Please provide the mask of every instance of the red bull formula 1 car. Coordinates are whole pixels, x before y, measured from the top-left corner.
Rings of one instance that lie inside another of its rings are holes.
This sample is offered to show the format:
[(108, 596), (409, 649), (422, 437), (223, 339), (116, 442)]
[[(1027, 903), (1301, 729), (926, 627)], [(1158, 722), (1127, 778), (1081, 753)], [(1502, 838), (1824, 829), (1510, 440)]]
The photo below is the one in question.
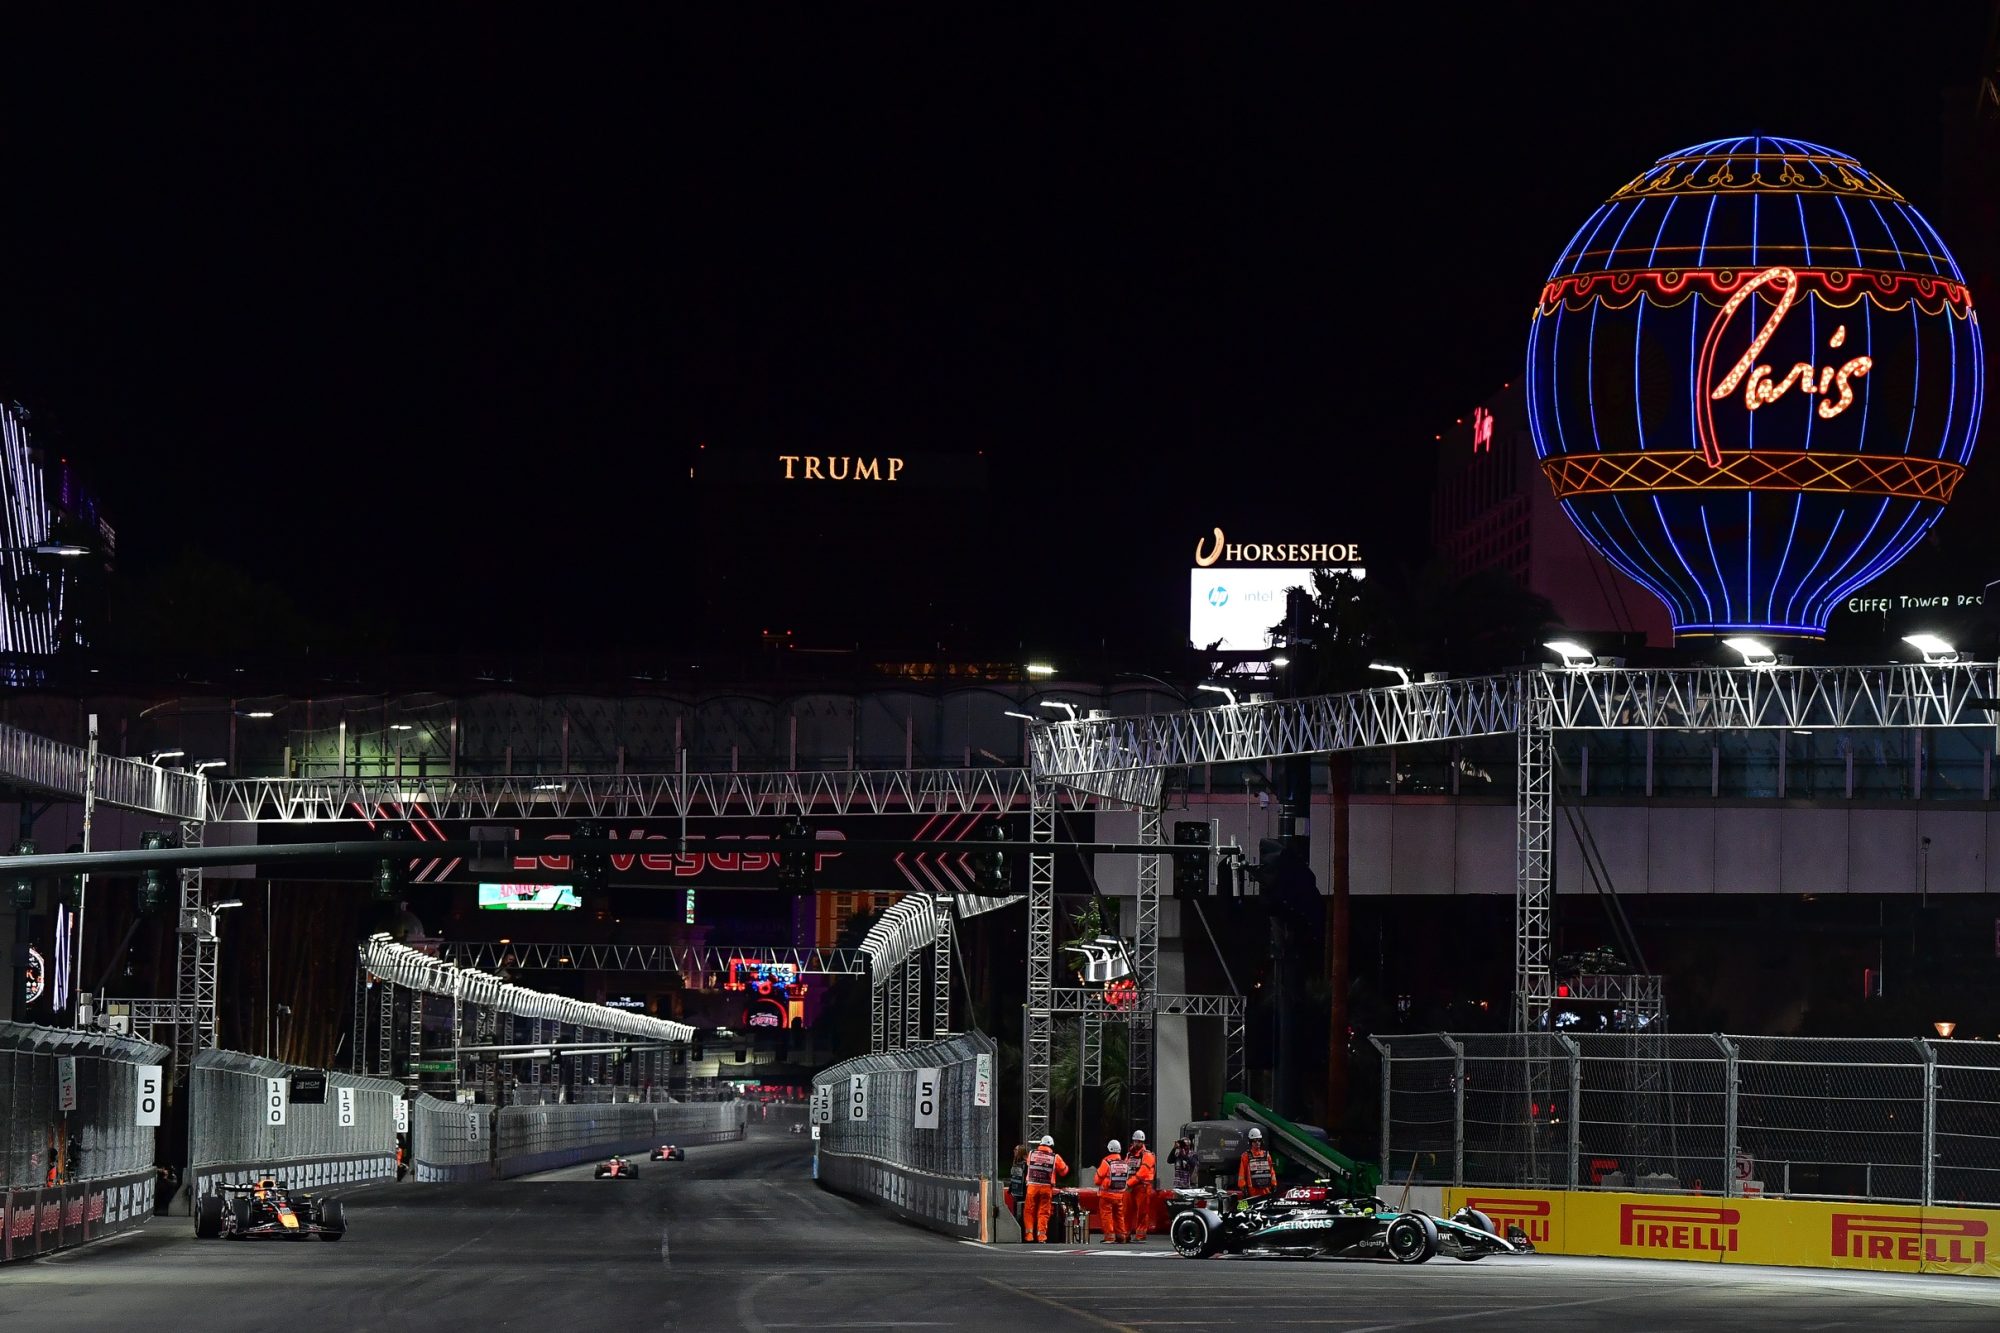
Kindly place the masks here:
[(599, 1163), (594, 1170), (594, 1179), (617, 1178), (633, 1179), (638, 1175), (636, 1165), (622, 1156), (613, 1156), (607, 1160)]
[(677, 1145), (666, 1144), (655, 1147), (650, 1154), (650, 1161), (685, 1161), (685, 1150)]
[(340, 1240), (347, 1229), (343, 1206), (339, 1200), (301, 1193), (267, 1178), (253, 1185), (216, 1185), (198, 1198), (195, 1213), (196, 1238), (227, 1238), (241, 1240), (264, 1238)]

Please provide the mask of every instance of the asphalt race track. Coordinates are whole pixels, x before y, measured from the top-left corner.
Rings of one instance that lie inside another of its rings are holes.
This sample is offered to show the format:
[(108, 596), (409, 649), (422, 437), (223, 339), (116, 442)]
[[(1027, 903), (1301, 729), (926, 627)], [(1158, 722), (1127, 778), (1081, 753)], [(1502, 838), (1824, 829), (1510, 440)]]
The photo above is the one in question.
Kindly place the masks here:
[(686, 1163), (641, 1163), (637, 1181), (592, 1181), (588, 1167), (480, 1186), (376, 1186), (349, 1194), (350, 1233), (342, 1242), (195, 1242), (187, 1218), (159, 1219), (137, 1234), (0, 1270), (0, 1327), (44, 1332), (200, 1328), (205, 1330), (626, 1329), (711, 1330), (951, 1329), (1051, 1333), (1090, 1329), (1328, 1328), (1353, 1333), (1405, 1330), (1897, 1330), (2000, 1328), (2000, 1282), (1542, 1257), (1400, 1267), (1391, 1264), (1239, 1260), (1183, 1261), (1160, 1249), (983, 1247), (946, 1240), (816, 1189), (807, 1178), (807, 1142), (756, 1130), (746, 1144), (691, 1148)]

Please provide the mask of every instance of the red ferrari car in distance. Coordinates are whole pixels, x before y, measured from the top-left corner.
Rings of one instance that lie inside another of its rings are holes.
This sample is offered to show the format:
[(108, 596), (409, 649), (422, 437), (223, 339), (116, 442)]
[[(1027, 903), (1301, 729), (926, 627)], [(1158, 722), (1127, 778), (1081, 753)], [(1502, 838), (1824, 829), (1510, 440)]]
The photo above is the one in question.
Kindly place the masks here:
[(654, 1148), (651, 1153), (651, 1161), (685, 1161), (685, 1150), (677, 1145), (666, 1144)]
[(637, 1178), (637, 1166), (623, 1156), (614, 1156), (597, 1165), (594, 1172), (594, 1179), (617, 1178)]

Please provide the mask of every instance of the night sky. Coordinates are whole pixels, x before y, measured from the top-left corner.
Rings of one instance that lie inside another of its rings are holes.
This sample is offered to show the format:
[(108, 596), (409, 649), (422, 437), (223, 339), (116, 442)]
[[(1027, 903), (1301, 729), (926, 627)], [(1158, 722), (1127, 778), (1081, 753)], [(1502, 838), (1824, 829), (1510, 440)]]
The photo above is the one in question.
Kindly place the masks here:
[[(1789, 134), (1844, 148), (1891, 181), (1965, 250), (1946, 204), (1945, 97), (1971, 98), (1991, 9), (1958, 5), (1323, 6), (1253, 22), (1234, 7), (660, 6), (647, 22), (479, 4), (305, 18), (285, 7), (206, 7), (199, 16), (63, 7), (0, 19), (8, 60), (0, 394), (29, 406), (37, 434), (94, 476), (120, 531), (120, 577), (142, 575), (190, 544), (278, 584), (311, 615), (376, 614), (410, 645), (726, 648), (794, 606), (854, 640), (891, 635), (1152, 647), (1179, 636), (1191, 544), (1212, 526), (1272, 541), (1361, 540), (1377, 562), (1421, 554), (1431, 435), (1520, 371), (1531, 302), (1555, 254), (1596, 202), (1663, 152), (1727, 133)], [(826, 526), (757, 494), (689, 484), (686, 470), (700, 443), (722, 451), (985, 453), (988, 491), (934, 495)], [(870, 591), (846, 606), (823, 580), (852, 568)], [(727, 569), (729, 604), (683, 610)]]

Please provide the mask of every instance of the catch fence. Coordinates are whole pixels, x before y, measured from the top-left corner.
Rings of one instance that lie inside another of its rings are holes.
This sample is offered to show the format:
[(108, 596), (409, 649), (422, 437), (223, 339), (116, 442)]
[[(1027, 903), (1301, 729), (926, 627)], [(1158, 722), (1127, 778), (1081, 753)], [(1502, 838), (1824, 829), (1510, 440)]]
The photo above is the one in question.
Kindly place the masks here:
[(1440, 1184), (1656, 1191), (1929, 1204), (2000, 1204), (2000, 1043), (1864, 1038), (1814, 1038), (1626, 1033), (1436, 1034), (1380, 1036), (1383, 1178)]
[(155, 1189), (155, 1139), (164, 1106), (165, 1048), (143, 1041), (99, 1033), (0, 1023), (0, 1259), (28, 1257), (99, 1236), (152, 1215)]
[(992, 1180), (998, 1157), (994, 1042), (977, 1032), (899, 1050), (864, 1056), (832, 1067), (814, 1077), (815, 1120), (820, 1131), (815, 1172), (823, 1187), (885, 1203), (910, 1220), (956, 1236), (989, 1239)]
[(505, 1178), (576, 1164), (613, 1153), (640, 1153), (662, 1144), (692, 1146), (740, 1140), (745, 1134), (749, 1107), (743, 1102), (512, 1105), (497, 1109), (483, 1104), (450, 1103), (425, 1095), (412, 1102), (412, 1152), (417, 1180), (431, 1182)]
[(210, 1183), (248, 1183), (261, 1174), (271, 1174), (304, 1190), (394, 1177), (397, 1137), (396, 1105), (405, 1090), (400, 1082), (333, 1071), (304, 1071), (325, 1074), (324, 1103), (303, 1103), (291, 1100), (293, 1067), (260, 1057), (216, 1049), (198, 1053), (189, 1077), (189, 1185), (197, 1197)]
[[(0, 1022), (0, 1187), (31, 1187), (153, 1170), (155, 1127), (139, 1125), (141, 1078), (152, 1078), (152, 1093), (157, 1100), (167, 1049), (147, 1042), (97, 1033)], [(71, 1109), (64, 1110), (66, 1071)]]

